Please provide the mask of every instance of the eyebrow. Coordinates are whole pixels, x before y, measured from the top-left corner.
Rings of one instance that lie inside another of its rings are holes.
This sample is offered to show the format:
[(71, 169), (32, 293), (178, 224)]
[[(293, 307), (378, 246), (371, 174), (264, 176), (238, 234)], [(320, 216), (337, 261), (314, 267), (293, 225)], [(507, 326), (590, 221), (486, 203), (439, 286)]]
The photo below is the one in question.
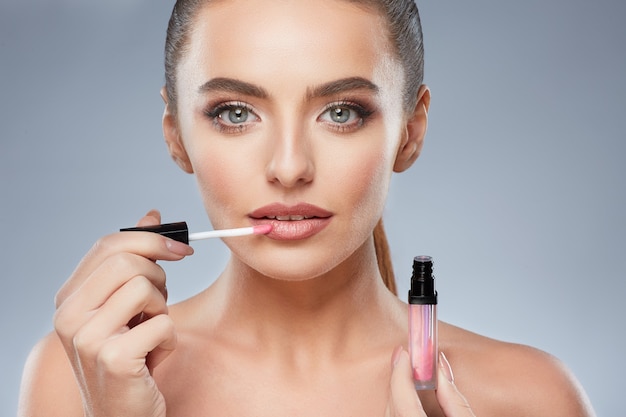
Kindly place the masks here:
[(242, 94), (259, 98), (267, 98), (269, 95), (265, 89), (250, 83), (230, 78), (218, 77), (219, 78), (214, 78), (201, 85), (198, 89), (198, 93), (203, 93), (217, 91), (222, 91)]
[(326, 97), (336, 95), (347, 91), (362, 90), (366, 90), (374, 93), (378, 93), (379, 89), (377, 85), (370, 81), (362, 77), (350, 77), (348, 78), (340, 79), (323, 84), (307, 90), (307, 98), (309, 99), (321, 97)]
[[(380, 88), (372, 82), (362, 77), (349, 77), (336, 80), (307, 89), (307, 99), (332, 96), (348, 91), (361, 90), (366, 90), (377, 94)], [(235, 79), (223, 77), (218, 77), (212, 79), (201, 85), (198, 89), (198, 93), (204, 93), (218, 91), (237, 93), (264, 99), (269, 97), (269, 93), (264, 88), (250, 83)]]

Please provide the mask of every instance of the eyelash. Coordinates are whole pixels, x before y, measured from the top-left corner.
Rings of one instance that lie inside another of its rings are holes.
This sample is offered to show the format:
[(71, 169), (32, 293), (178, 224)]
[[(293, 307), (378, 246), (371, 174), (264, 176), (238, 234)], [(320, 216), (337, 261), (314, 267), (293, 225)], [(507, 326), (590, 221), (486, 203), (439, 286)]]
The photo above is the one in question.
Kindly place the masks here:
[(226, 111), (240, 109), (247, 112), (255, 118), (259, 119), (259, 118), (250, 106), (242, 102), (226, 102), (224, 103), (220, 103), (214, 106), (210, 106), (204, 113), (211, 121), (218, 131), (222, 133), (235, 134), (243, 132), (251, 122), (231, 125), (226, 123), (220, 115)]
[[(316, 120), (326, 124), (331, 129), (339, 133), (350, 133), (360, 128), (365, 125), (374, 113), (374, 110), (366, 106), (350, 101), (342, 100), (327, 105)], [(235, 102), (224, 102), (210, 107), (203, 112), (219, 132), (229, 134), (235, 134), (242, 133), (252, 122), (244, 122), (240, 124), (229, 124), (220, 116), (225, 112), (240, 109), (245, 111), (257, 119), (260, 117), (254, 112), (250, 106), (242, 102), (237, 101)], [(351, 112), (355, 112), (357, 120), (350, 123), (343, 123), (320, 120), (326, 115), (334, 109), (345, 109)]]
[(342, 101), (331, 103), (326, 106), (324, 110), (318, 118), (318, 120), (334, 109), (346, 109), (350, 111), (354, 111), (356, 114), (357, 120), (349, 124), (333, 122), (327, 122), (327, 125), (332, 129), (340, 133), (346, 133), (354, 131), (366, 124), (374, 113), (374, 111), (368, 107), (354, 102), (344, 100)]

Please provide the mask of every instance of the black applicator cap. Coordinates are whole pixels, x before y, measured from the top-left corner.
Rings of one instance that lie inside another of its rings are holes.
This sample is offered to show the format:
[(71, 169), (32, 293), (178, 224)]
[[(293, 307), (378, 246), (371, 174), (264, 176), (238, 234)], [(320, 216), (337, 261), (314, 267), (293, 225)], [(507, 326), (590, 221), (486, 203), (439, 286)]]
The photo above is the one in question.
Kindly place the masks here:
[(413, 265), (413, 273), (411, 279), (411, 287), (408, 294), (409, 304), (437, 304), (437, 293), (435, 289), (434, 276), (432, 275), (433, 267), (432, 257), (428, 256), (418, 256), (414, 258)]
[(187, 244), (189, 244), (189, 238), (188, 227), (186, 222), (175, 222), (177, 223), (160, 224), (160, 225), (141, 227), (136, 227), (120, 229), (120, 231), (144, 231), (156, 233), (177, 241)]

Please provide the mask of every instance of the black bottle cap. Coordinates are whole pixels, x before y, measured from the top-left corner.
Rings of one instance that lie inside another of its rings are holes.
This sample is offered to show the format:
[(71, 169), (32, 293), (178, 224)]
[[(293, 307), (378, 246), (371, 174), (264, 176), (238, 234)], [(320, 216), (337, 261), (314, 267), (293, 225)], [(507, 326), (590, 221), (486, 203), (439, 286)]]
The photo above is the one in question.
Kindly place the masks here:
[(437, 294), (435, 287), (434, 276), (432, 275), (433, 269), (433, 264), (432, 257), (428, 256), (416, 256), (413, 261), (413, 273), (411, 279), (411, 287), (408, 294), (409, 304), (437, 304)]
[(164, 236), (177, 241), (187, 244), (189, 244), (189, 238), (188, 227), (186, 222), (175, 222), (177, 223), (160, 224), (160, 225), (141, 227), (136, 227), (120, 229), (120, 231), (144, 231), (157, 233)]

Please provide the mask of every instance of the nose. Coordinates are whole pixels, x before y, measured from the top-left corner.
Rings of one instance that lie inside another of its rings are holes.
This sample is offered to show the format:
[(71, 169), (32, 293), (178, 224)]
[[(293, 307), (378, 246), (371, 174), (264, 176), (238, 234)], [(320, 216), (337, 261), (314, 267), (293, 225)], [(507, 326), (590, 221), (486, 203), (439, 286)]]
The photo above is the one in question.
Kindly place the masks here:
[(315, 170), (314, 166), (313, 155), (310, 142), (302, 130), (294, 126), (288, 127), (284, 127), (276, 130), (273, 135), (271, 155), (266, 168), (266, 172), (267, 180), (273, 183), (287, 188), (291, 188), (310, 183), (313, 179)]

